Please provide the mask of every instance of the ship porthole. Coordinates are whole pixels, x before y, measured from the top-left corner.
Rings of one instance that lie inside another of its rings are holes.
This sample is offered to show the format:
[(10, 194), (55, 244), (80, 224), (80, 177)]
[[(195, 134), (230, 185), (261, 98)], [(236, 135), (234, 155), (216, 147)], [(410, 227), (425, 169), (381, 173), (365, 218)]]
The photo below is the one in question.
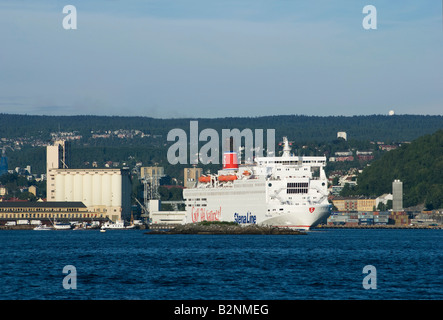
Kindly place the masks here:
[(269, 183), (268, 186), (271, 187), (272, 187), (272, 183)]

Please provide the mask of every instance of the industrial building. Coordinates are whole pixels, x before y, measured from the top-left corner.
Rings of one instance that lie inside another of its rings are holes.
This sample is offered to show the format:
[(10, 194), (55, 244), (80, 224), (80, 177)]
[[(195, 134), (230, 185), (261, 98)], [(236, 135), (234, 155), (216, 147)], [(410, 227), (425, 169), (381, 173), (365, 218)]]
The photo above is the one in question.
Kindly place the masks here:
[(160, 211), (161, 204), (160, 200), (150, 200), (150, 214), (152, 226), (155, 228), (157, 226), (168, 226), (184, 224), (186, 221), (186, 211)]
[(130, 216), (131, 204), (131, 182), (129, 169), (74, 169), (67, 167), (70, 163), (70, 148), (68, 143), (57, 141), (54, 146), (47, 146), (47, 200), (61, 202), (82, 202), (90, 213), (108, 218), (113, 221), (128, 219)]
[(47, 178), (49, 175), (49, 170), (56, 168), (62, 168), (66, 169), (71, 167), (70, 160), (71, 151), (71, 147), (70, 142), (62, 140), (56, 140), (52, 146), (47, 146)]
[(159, 179), (165, 176), (164, 169), (163, 167), (140, 167), (140, 179)]
[(113, 221), (121, 220), (130, 217), (131, 193), (131, 184), (129, 170), (117, 169), (98, 169), (50, 169), (47, 183), (48, 197), (48, 201), (81, 201), (86, 205), (89, 211), (104, 215)]
[(89, 212), (86, 206), (81, 202), (32, 202), (24, 201), (12, 202), (2, 201), (0, 204), (0, 219), (10, 220), (23, 219), (52, 219), (99, 218), (103, 217), (95, 213)]

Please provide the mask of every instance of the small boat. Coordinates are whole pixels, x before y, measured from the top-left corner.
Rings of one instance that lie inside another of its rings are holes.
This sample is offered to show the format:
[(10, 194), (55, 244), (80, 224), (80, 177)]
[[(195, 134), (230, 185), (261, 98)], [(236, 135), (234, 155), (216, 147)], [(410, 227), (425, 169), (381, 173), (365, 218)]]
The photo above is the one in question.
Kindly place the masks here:
[(39, 225), (32, 230), (35, 230), (39, 231), (48, 230), (53, 230), (53, 228), (43, 224), (41, 224)]
[(70, 223), (66, 223), (58, 222), (54, 219), (54, 221), (49, 220), (52, 224), (54, 229), (59, 230), (70, 230), (72, 229), (72, 225)]
[(72, 228), (71, 225), (72, 224), (66, 223), (54, 223), (54, 228), (57, 230), (70, 230)]
[(114, 223), (112, 222), (105, 222), (102, 226), (101, 228), (104, 229), (125, 229), (124, 222), (125, 221), (119, 220)]
[(202, 176), (198, 178), (199, 182), (203, 183), (207, 183), (211, 181), (211, 177), (209, 176)]
[(233, 181), (238, 179), (236, 175), (220, 175), (219, 177), (218, 175), (218, 180), (221, 181)]

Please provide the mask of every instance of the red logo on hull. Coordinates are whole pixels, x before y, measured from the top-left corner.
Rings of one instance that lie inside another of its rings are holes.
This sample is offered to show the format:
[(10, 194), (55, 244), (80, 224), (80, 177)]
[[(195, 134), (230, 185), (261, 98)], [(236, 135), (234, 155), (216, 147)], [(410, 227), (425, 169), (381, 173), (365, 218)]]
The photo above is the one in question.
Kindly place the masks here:
[(203, 208), (196, 208), (192, 207), (191, 212), (191, 217), (193, 222), (204, 221), (219, 221), (221, 217), (221, 207), (217, 210), (211, 210)]
[(310, 207), (309, 210), (312, 214), (315, 210), (315, 207)]

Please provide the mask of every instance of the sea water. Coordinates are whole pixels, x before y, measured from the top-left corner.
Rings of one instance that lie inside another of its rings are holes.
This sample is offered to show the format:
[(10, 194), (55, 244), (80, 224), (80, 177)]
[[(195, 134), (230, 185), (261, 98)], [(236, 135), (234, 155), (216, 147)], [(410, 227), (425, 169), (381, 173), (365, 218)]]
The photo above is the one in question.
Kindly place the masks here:
[[(443, 230), (385, 230), (359, 229), (342, 230), (325, 229), (309, 231), (307, 235), (146, 235), (144, 230), (108, 230), (105, 234), (95, 230), (61, 230), (57, 231), (9, 230), (0, 231), (0, 299), (16, 300), (29, 299), (57, 300), (62, 299), (95, 299), (191, 300), (198, 299), (260, 300), (337, 299), (443, 299)], [(365, 288), (365, 281), (371, 276), (372, 288)], [(63, 272), (66, 266), (74, 267), (75, 273)], [(75, 287), (65, 288), (66, 276)], [(372, 273), (364, 272), (365, 266), (372, 266)]]

